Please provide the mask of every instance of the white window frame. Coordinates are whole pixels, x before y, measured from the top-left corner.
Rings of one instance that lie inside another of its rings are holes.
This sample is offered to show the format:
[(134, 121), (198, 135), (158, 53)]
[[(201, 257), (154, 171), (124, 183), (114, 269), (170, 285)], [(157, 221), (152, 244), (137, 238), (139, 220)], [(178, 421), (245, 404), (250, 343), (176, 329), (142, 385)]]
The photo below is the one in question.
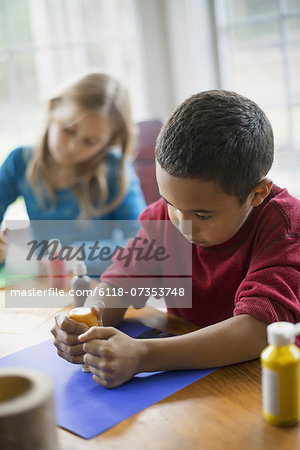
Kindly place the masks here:
[[(285, 107), (287, 115), (288, 129), (288, 139), (286, 144), (288, 152), (288, 168), (282, 169), (275, 163), (269, 174), (284, 187), (288, 187), (290, 192), (300, 199), (300, 171), (299, 150), (299, 146), (294, 139), (295, 131), (293, 117), (292, 118), (293, 109), (300, 106), (300, 102), (293, 99), (291, 88), (291, 75), (288, 54), (289, 44), (287, 38), (287, 19), (300, 17), (300, 12), (287, 12), (286, 0), (278, 0), (278, 13), (274, 13), (260, 17), (251, 17), (241, 20), (237, 20), (227, 23), (223, 20), (226, 15), (222, 9), (226, 7), (227, 0), (213, 0), (214, 21), (216, 33), (217, 49), (220, 85), (221, 89), (235, 90), (230, 76), (230, 64), (229, 60), (231, 53), (231, 49), (227, 47), (229, 39), (224, 39), (224, 35), (241, 26), (278, 21), (280, 32), (280, 50), (282, 54), (283, 63), (285, 98), (286, 98)], [(281, 150), (275, 147), (275, 162), (276, 160), (276, 152)]]
[[(37, 138), (36, 133), (29, 133), (23, 122), (22, 117), (24, 113), (21, 103), (14, 59), (16, 55), (31, 53), (35, 59), (37, 82), (37, 91), (39, 92), (40, 124), (36, 124), (36, 128), (43, 127), (43, 104), (45, 99), (59, 83), (79, 72), (84, 70), (88, 65), (85, 50), (90, 46), (96, 44), (118, 42), (122, 45), (126, 42), (133, 42), (137, 44), (132, 46), (132, 52), (135, 63), (136, 78), (130, 93), (132, 99), (134, 95), (133, 120), (140, 120), (149, 115), (142, 74), (143, 68), (143, 60), (139, 43), (139, 35), (140, 31), (137, 18), (135, 0), (128, 0), (128, 13), (132, 22), (132, 26), (128, 33), (113, 33), (104, 35), (99, 31), (99, 39), (95, 40), (82, 38), (76, 40), (70, 36), (70, 28), (75, 22), (80, 24), (80, 12), (81, 2), (74, 0), (51, 0), (51, 4), (64, 31), (64, 39), (60, 42), (45, 42), (41, 39), (41, 26), (33, 23), (31, 30), (34, 39), (29, 43), (13, 43), (10, 36), (7, 6), (7, 0), (0, 0), (1, 17), (0, 22), (0, 32), (3, 36), (4, 46), (0, 48), (0, 59), (7, 69), (8, 75), (9, 105), (14, 121), (13, 137), (1, 142), (0, 157), (0, 164), (8, 153), (16, 146), (30, 144)], [(83, 49), (81, 57), (74, 60), (71, 53), (61, 69), (62, 77), (58, 80), (55, 76), (53, 67), (51, 71), (51, 64), (45, 69), (39, 55), (47, 58), (46, 51), (51, 50), (64, 50), (69, 48)], [(39, 14), (39, 22), (47, 21), (47, 10), (43, 0), (28, 0), (29, 13)], [(122, 78), (116, 71), (108, 69), (107, 71), (120, 78), (129, 89), (128, 80)], [(101, 62), (98, 65), (101, 70)]]

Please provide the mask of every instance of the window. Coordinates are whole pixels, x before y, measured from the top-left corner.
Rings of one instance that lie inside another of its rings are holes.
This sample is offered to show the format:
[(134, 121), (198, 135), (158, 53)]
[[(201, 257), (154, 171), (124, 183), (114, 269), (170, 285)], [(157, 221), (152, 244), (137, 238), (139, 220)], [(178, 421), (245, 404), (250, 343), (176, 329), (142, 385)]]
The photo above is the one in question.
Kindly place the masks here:
[(300, 135), (299, 131), (300, 115), (300, 85), (299, 81), (300, 65), (300, 0), (215, 0), (216, 29), (217, 35), (220, 72), (221, 88), (236, 91), (250, 98), (258, 103), (266, 113), (272, 124), (275, 136), (275, 162), (271, 173), (278, 184), (288, 188), (291, 193), (300, 198)]
[(0, 163), (15, 146), (34, 143), (43, 127), (43, 101), (55, 86), (63, 80), (89, 66), (96, 66), (115, 75), (128, 86), (132, 98), (134, 118), (142, 115), (144, 106), (140, 72), (140, 61), (137, 45), (137, 30), (133, 0), (0, 0), (1, 19), (0, 30)]

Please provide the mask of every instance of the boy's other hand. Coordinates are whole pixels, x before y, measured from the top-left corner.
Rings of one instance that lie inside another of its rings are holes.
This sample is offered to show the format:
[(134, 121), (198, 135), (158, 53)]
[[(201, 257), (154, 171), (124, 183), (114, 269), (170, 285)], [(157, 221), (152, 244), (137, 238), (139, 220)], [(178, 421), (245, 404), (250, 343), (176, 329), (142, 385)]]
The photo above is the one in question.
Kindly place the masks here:
[(139, 370), (140, 363), (143, 352), (143, 343), (130, 337), (113, 327), (91, 327), (89, 330), (79, 336), (78, 339), (83, 345), (84, 356), (83, 359), (84, 363), (89, 365), (90, 370), (93, 374), (93, 379), (100, 385), (107, 388), (113, 388), (124, 383), (133, 377)]
[(90, 306), (91, 312), (95, 314), (97, 316), (98, 324), (99, 326), (103, 326), (103, 316), (105, 308), (105, 305), (103, 301), (99, 300), (97, 300)]
[(79, 364), (83, 364), (83, 344), (78, 341), (78, 336), (88, 330), (88, 326), (85, 324), (71, 319), (68, 312), (64, 312), (56, 313), (55, 319), (55, 323), (51, 330), (54, 337), (54, 345), (56, 346), (58, 355), (72, 363)]
[(92, 294), (88, 296), (84, 303), (84, 307), (89, 307), (93, 313), (97, 316), (99, 326), (105, 325), (106, 326), (118, 326), (122, 320), (128, 306), (122, 307), (123, 299), (110, 296), (101, 295), (101, 291), (105, 292), (110, 289), (115, 289), (114, 287), (106, 283), (101, 282), (96, 288)]

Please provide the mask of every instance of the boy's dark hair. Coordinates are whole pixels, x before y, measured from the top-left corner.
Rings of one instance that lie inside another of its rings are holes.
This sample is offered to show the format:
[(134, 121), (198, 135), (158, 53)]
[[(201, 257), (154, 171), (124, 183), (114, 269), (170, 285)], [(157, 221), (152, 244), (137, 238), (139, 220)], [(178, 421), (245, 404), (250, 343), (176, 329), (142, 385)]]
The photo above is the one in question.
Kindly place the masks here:
[(262, 180), (272, 166), (274, 145), (272, 126), (264, 113), (256, 103), (236, 93), (222, 90), (212, 90), (193, 95), (182, 103), (174, 112), (163, 127), (159, 135), (156, 146), (156, 158), (161, 167), (169, 174), (177, 177), (194, 179), (198, 178), (207, 181), (218, 181), (226, 194), (236, 196), (242, 205), (254, 187)]

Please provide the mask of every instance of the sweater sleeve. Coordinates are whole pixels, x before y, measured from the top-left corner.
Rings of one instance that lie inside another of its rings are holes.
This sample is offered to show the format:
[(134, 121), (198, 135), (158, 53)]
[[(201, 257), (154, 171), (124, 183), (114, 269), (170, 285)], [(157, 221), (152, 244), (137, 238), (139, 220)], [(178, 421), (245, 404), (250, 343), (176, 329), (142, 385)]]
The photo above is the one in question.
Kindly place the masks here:
[[(248, 314), (266, 323), (271, 323), (277, 321), (287, 321), (295, 323), (300, 321), (300, 238), (299, 234), (285, 232), (281, 234), (275, 231), (276, 227), (270, 232), (269, 236), (265, 236), (264, 245), (256, 250), (251, 262), (247, 275), (240, 285), (236, 293), (234, 315)], [(274, 239), (275, 234), (278, 236)]]
[(9, 205), (13, 203), (20, 194), (18, 185), (18, 181), (23, 174), (26, 167), (23, 154), (24, 148), (17, 148), (9, 154), (2, 165), (0, 169), (0, 223), (2, 222), (4, 214)]

